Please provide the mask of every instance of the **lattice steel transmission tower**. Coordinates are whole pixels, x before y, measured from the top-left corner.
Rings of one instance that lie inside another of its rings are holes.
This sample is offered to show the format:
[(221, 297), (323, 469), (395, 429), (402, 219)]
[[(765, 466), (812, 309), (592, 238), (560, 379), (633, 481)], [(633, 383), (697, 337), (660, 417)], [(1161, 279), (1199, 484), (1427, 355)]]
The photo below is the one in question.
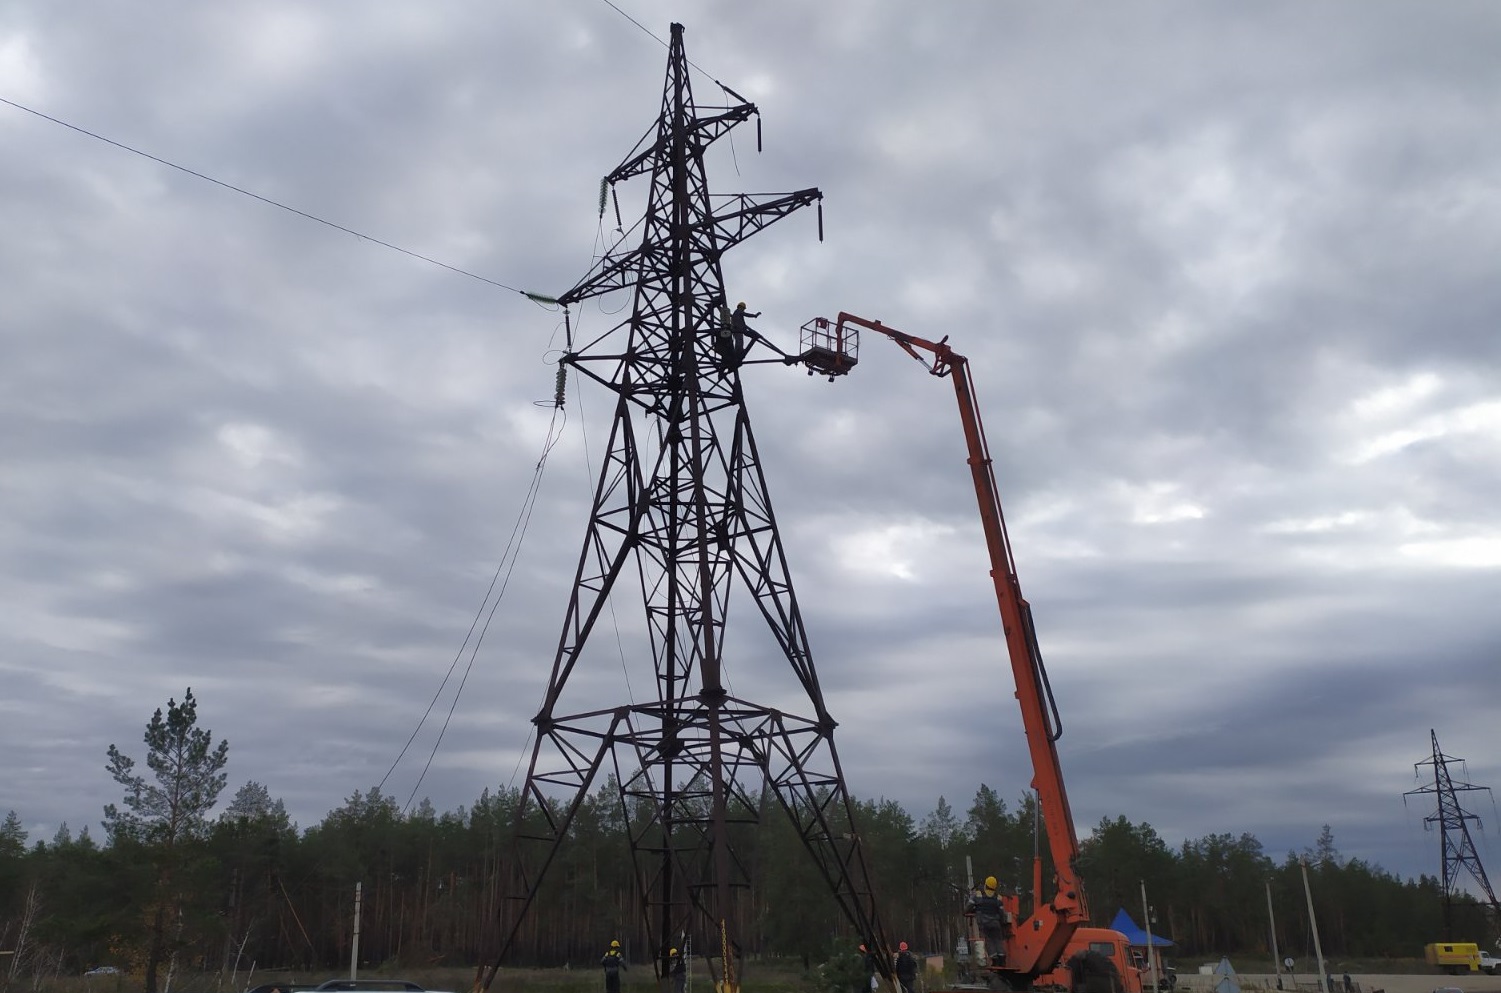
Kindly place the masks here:
[[(562, 361), (614, 395), (612, 423), (545, 699), (533, 720), (536, 738), (518, 812), (518, 850), (494, 961), (504, 962), (576, 816), (595, 785), (618, 783), (617, 817), (625, 825), (651, 953), (659, 960), (686, 937), (717, 983), (736, 986), (752, 871), (736, 842), (780, 808), (812, 855), (810, 879), (826, 884), (861, 935), (885, 948), (833, 735), (836, 723), (826, 709), (740, 381), (742, 368), (792, 359), (753, 332), (740, 342), (720, 335), (725, 292), (721, 261), (726, 251), (770, 224), (822, 199), (816, 188), (783, 195), (710, 196), (704, 157), (710, 145), (759, 113), (726, 87), (730, 106), (699, 107), (693, 99), (681, 25), (672, 24), (664, 96), (654, 132), (604, 180), (609, 187), (641, 175), (650, 185), (638, 243), (628, 249), (624, 239), (558, 300), (566, 307), (612, 291), (631, 291), (630, 315), (598, 338), (570, 347)], [(623, 663), (651, 671), (645, 700), (604, 700), (589, 673), (618, 673)], [(759, 634), (726, 636), (732, 588), (743, 592), (743, 612)], [(743, 686), (767, 687), (771, 704), (737, 697), (729, 681), (731, 667)], [(622, 620), (614, 606), (638, 600), (645, 625)], [(636, 658), (616, 642), (622, 625), (639, 636)]]
[(1437, 801), (1437, 811), (1424, 819), (1426, 825), (1438, 825), (1440, 837), (1445, 940), (1454, 940), (1453, 897), (1461, 870), (1467, 871), (1484, 893), (1496, 918), (1496, 926), (1501, 926), (1501, 906), (1476, 852), (1468, 827), (1470, 820), (1479, 823), (1479, 817), (1462, 809), (1456, 795), (1462, 791), (1490, 790), (1486, 787), (1473, 785), (1462, 779), (1456, 782), (1449, 770), (1449, 764), (1464, 761), (1442, 753), (1435, 732), (1431, 728), (1432, 756), (1415, 764), (1415, 772), (1428, 765), (1433, 766), (1433, 783), (1407, 792), (1404, 796), (1433, 794)]

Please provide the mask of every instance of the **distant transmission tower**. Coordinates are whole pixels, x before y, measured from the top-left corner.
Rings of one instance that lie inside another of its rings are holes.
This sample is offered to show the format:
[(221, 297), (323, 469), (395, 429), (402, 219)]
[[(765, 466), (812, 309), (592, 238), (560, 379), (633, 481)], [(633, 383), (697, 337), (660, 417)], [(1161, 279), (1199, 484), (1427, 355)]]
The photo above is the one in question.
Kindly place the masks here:
[[(758, 363), (783, 365), (788, 356), (753, 332), (738, 341), (722, 323), (726, 301), (721, 261), (727, 249), (823, 196), (816, 188), (784, 194), (712, 196), (703, 159), (708, 146), (757, 114), (757, 107), (725, 88), (735, 104), (702, 109), (693, 102), (681, 24), (672, 24), (664, 96), (654, 132), (604, 180), (608, 187), (637, 176), (650, 177), (648, 202), (637, 246), (610, 250), (579, 283), (556, 299), (566, 307), (615, 290), (633, 291), (627, 319), (579, 347), (571, 339), (562, 361), (615, 395), (612, 424), (545, 698), (534, 720), (536, 738), (517, 816), (519, 844), (494, 963), (504, 962), (578, 812), (596, 785), (618, 783), (617, 817), (627, 832), (650, 952), (664, 968), (668, 947), (692, 943), (716, 988), (737, 988), (752, 874), (742, 845), (767, 808), (781, 808), (811, 855), (814, 885), (827, 885), (861, 937), (885, 948), (833, 735), (836, 724), (825, 706), (740, 382), (740, 368)], [(620, 671), (623, 662), (650, 668), (651, 682), (633, 689), (645, 699), (621, 702), (600, 692), (597, 677)], [(743, 612), (761, 618), (754, 635), (725, 636), (732, 587), (744, 591)], [(767, 688), (775, 704), (753, 702), (732, 692), (730, 665), (743, 687)], [(616, 616), (613, 606), (636, 601), (645, 616)], [(619, 639), (636, 634), (634, 658)]]
[(1463, 781), (1456, 782), (1449, 770), (1449, 764), (1464, 760), (1442, 754), (1435, 732), (1431, 729), (1432, 757), (1415, 763), (1415, 772), (1430, 764), (1433, 768), (1433, 783), (1407, 792), (1403, 797), (1421, 794), (1434, 794), (1437, 800), (1437, 812), (1425, 818), (1425, 825), (1439, 824), (1441, 847), (1441, 874), (1443, 883), (1444, 939), (1454, 940), (1453, 897), (1461, 869), (1466, 870), (1479, 885), (1501, 925), (1501, 907), (1477, 854), (1468, 827), (1468, 821), (1479, 822), (1479, 817), (1462, 809), (1457, 798), (1457, 792), (1490, 789)]

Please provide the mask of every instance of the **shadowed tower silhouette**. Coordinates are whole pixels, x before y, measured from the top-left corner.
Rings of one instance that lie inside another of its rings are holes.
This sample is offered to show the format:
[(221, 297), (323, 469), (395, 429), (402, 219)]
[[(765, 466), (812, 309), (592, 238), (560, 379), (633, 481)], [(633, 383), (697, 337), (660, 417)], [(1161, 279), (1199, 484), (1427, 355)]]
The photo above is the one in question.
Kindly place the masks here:
[[(817, 188), (781, 195), (710, 195), (704, 159), (708, 147), (757, 115), (757, 108), (725, 87), (726, 106), (700, 107), (693, 100), (681, 25), (673, 24), (662, 107), (653, 132), (604, 180), (607, 188), (639, 176), (650, 182), (644, 218), (573, 287), (556, 299), (566, 307), (612, 291), (630, 291), (629, 317), (583, 346), (570, 345), (562, 361), (613, 395), (613, 414), (576, 573), (544, 700), (534, 719), (535, 741), (517, 815), (517, 843), (493, 961), (504, 962), (573, 822), (597, 786), (616, 791), (613, 819), (628, 840), (650, 950), (665, 970), (667, 951), (688, 941), (724, 989), (737, 987), (753, 872), (742, 845), (766, 816), (786, 817), (811, 856), (811, 864), (861, 935), (885, 948), (833, 735), (836, 724), (825, 705), (740, 381), (741, 372), (754, 364), (783, 365), (787, 356), (751, 330), (738, 349), (723, 347), (725, 292), (721, 261), (726, 251), (778, 220), (822, 199)], [(618, 674), (622, 666), (651, 675), (645, 701), (608, 699), (595, 676)], [(732, 691), (731, 670), (742, 686), (765, 690), (770, 702), (755, 702)], [(739, 595), (735, 628), (726, 627), (734, 590)], [(486, 989), (496, 973), (493, 967), (479, 979)]]

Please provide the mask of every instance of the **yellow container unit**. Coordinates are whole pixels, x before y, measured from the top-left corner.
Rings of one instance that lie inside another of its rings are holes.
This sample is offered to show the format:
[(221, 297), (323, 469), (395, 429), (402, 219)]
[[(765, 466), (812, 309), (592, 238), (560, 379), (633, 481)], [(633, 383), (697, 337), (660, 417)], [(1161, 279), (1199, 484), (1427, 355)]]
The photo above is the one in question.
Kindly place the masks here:
[(1448, 974), (1457, 975), (1467, 972), (1478, 972), (1480, 968), (1479, 944), (1462, 942), (1441, 942), (1426, 945), (1424, 951), (1425, 959), (1428, 964)]

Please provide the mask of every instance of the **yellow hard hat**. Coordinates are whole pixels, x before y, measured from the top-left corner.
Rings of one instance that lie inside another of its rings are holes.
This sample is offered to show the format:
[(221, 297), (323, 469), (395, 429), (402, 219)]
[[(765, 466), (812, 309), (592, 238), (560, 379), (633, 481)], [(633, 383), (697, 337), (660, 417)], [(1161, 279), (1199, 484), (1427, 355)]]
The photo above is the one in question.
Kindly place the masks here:
[(620, 942), (617, 940), (612, 940), (610, 946), (612, 948), (616, 948), (620, 947)]
[(988, 876), (985, 880), (985, 888), (994, 890), (993, 889), (997, 888), (998, 884), (996, 877), (992, 876)]
[(678, 950), (675, 948), (671, 948), (668, 955), (674, 955), (678, 954)]

